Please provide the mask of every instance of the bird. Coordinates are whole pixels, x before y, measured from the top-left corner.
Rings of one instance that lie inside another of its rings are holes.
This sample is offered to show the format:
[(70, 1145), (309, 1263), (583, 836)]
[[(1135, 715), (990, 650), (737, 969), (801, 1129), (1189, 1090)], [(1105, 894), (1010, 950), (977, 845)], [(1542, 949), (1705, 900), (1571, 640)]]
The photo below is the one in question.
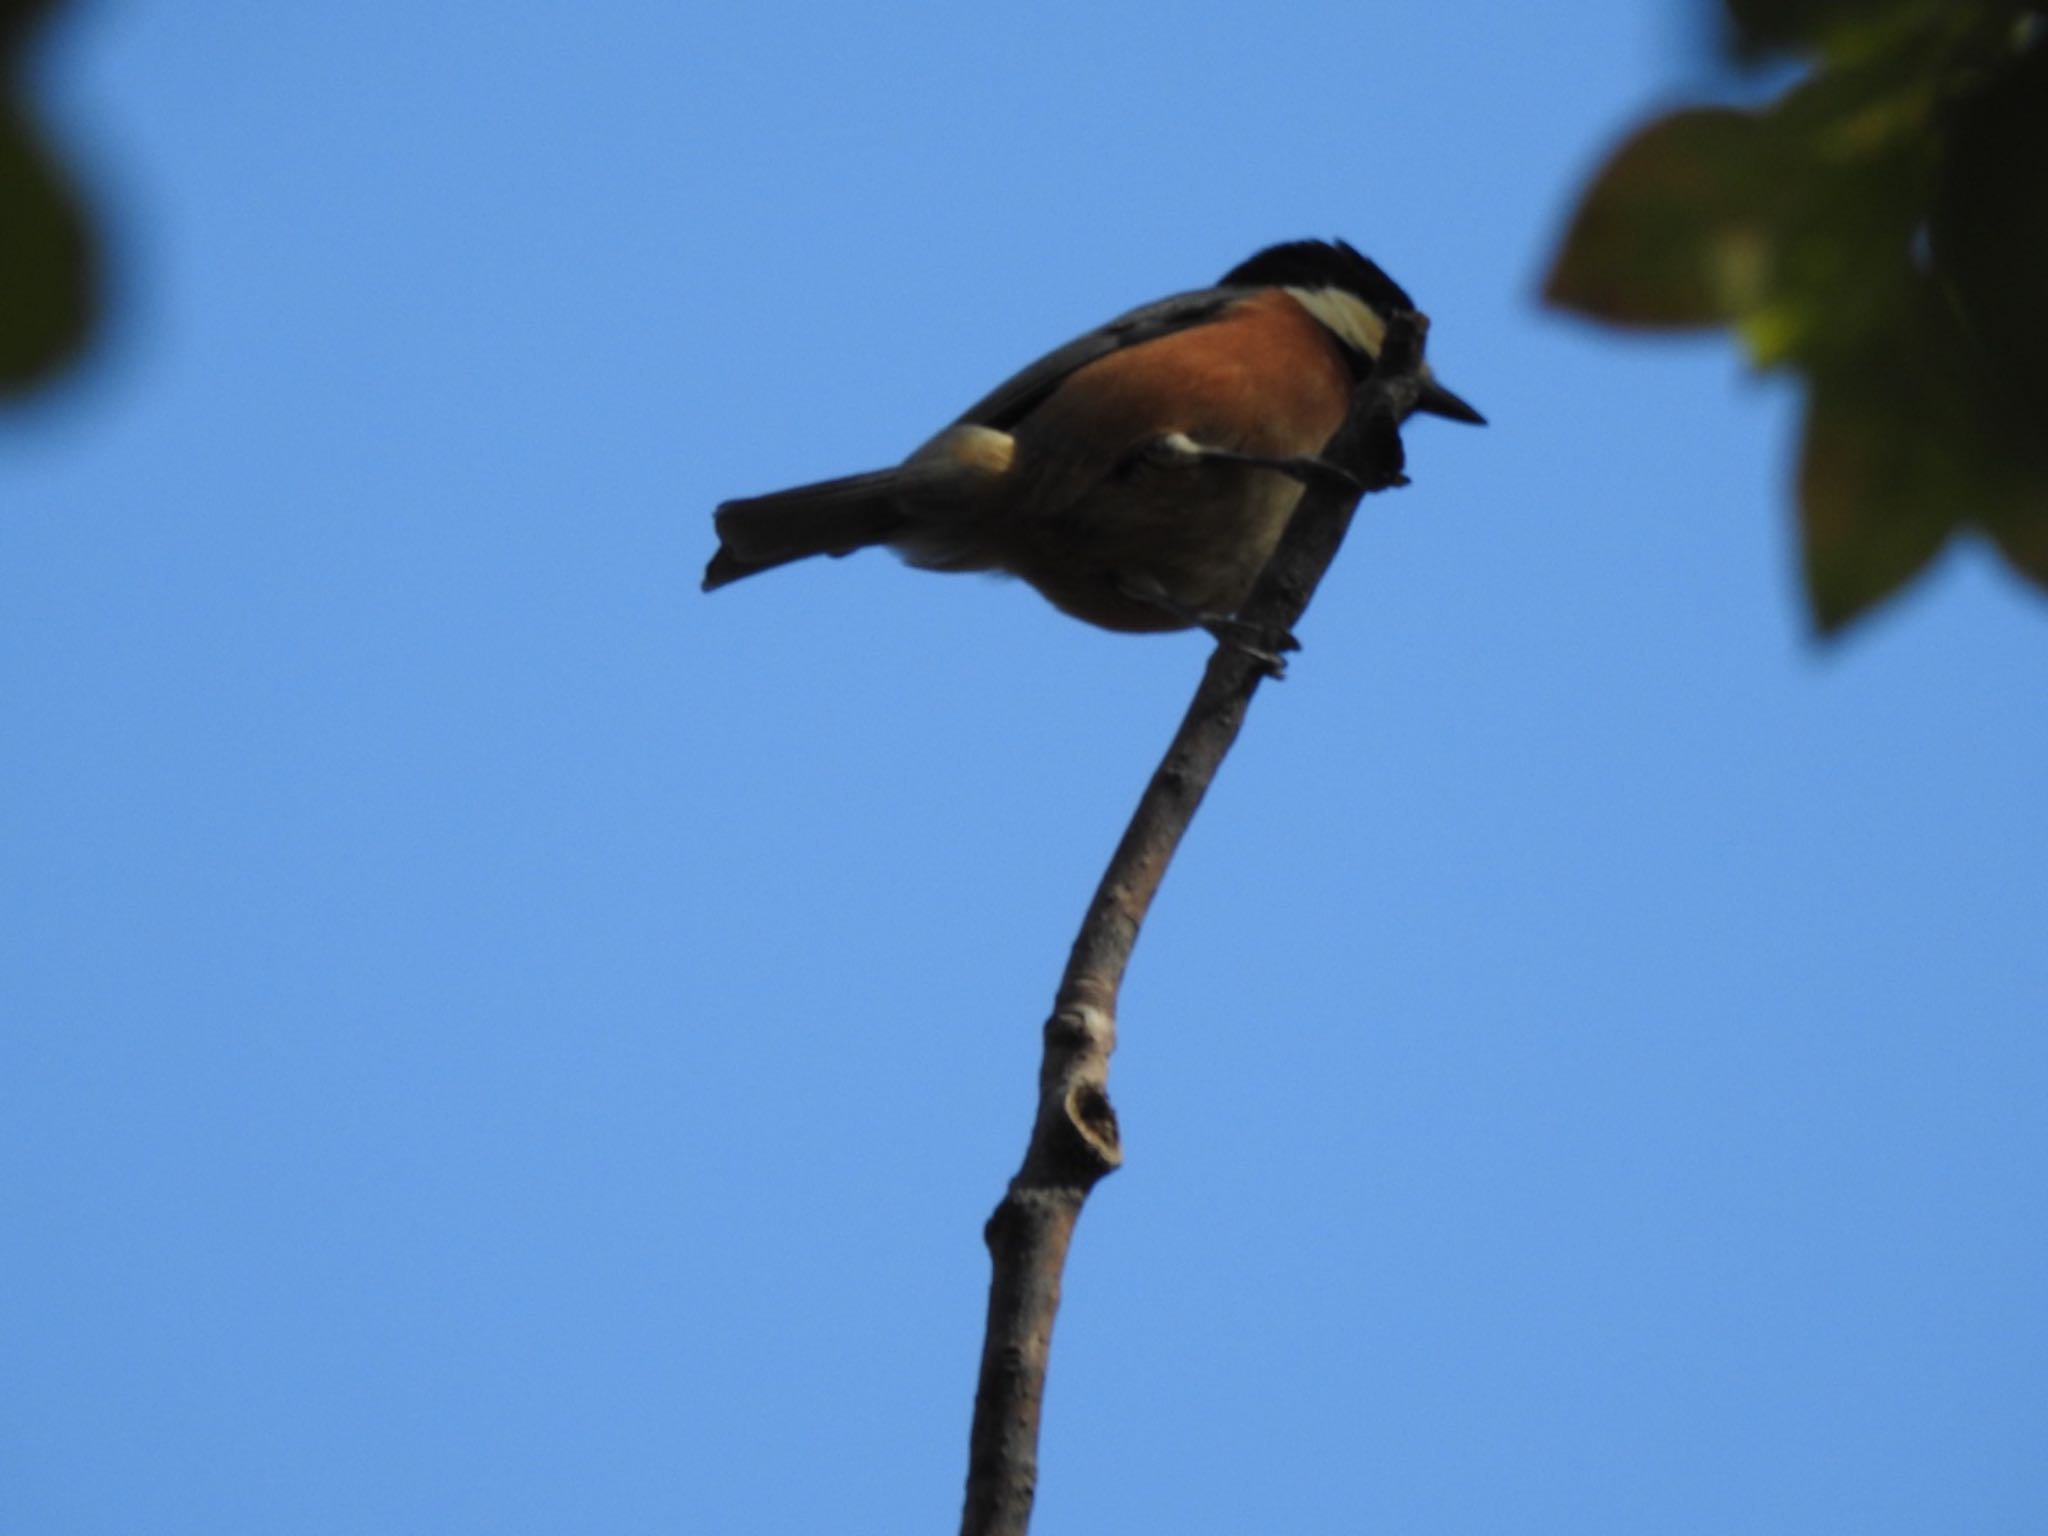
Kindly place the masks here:
[[(1393, 313), (1414, 308), (1405, 290), (1345, 241), (1300, 240), (1269, 246), (1226, 272), (1217, 285), (1139, 306), (1038, 359), (992, 390), (896, 466), (721, 503), (713, 514), (719, 545), (702, 578), (705, 592), (805, 558), (887, 545), (915, 568), (1017, 576), (1065, 613), (1114, 632), (1161, 632), (1203, 627), (1223, 638), (1279, 541), (1306, 484), (1339, 470), (1317, 456), (1344, 423), (1356, 383), (1372, 370)], [(1416, 410), (1483, 426), (1481, 413), (1438, 383), (1425, 363)]]

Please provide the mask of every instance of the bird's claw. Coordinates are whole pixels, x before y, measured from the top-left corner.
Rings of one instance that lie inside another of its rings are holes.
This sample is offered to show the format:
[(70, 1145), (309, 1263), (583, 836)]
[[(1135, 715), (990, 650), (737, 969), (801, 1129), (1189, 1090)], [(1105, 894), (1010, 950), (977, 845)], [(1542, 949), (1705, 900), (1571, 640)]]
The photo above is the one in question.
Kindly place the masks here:
[(1301, 650), (1300, 642), (1290, 631), (1258, 625), (1235, 617), (1208, 616), (1201, 620), (1201, 626), (1219, 643), (1259, 663), (1265, 674), (1276, 681), (1284, 679), (1287, 668), (1285, 654)]
[(1280, 680), (1286, 673), (1285, 653), (1301, 650), (1300, 641), (1287, 629), (1257, 624), (1238, 617), (1200, 610), (1174, 599), (1154, 579), (1114, 578), (1114, 586), (1123, 596), (1163, 612), (1187, 626), (1205, 629), (1217, 642), (1258, 662), (1267, 675)]

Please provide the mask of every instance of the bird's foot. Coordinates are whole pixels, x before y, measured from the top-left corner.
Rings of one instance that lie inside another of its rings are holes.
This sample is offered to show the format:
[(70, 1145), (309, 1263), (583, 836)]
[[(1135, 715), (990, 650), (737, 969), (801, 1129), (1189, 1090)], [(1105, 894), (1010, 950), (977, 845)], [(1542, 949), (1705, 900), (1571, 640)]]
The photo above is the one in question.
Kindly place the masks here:
[(1276, 681), (1283, 680), (1287, 672), (1286, 653), (1300, 651), (1301, 645), (1297, 638), (1287, 630), (1270, 628), (1237, 618), (1210, 615), (1199, 619), (1200, 626), (1223, 646), (1234, 650), (1258, 663), (1265, 675)]
[(1118, 576), (1114, 584), (1121, 595), (1155, 609), (1187, 627), (1203, 629), (1220, 643), (1258, 662), (1267, 675), (1277, 680), (1284, 677), (1286, 670), (1285, 653), (1301, 650), (1300, 643), (1290, 631), (1259, 625), (1234, 616), (1215, 614), (1178, 601), (1153, 578)]

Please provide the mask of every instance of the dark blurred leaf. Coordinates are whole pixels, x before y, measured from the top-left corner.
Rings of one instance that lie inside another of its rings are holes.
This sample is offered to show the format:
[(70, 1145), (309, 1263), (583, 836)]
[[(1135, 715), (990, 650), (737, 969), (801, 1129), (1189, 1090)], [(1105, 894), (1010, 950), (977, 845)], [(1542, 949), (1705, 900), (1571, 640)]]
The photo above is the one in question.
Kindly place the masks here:
[(1650, 327), (1697, 327), (1725, 322), (1751, 308), (1757, 297), (1764, 251), (1760, 224), (1771, 199), (1773, 147), (1763, 125), (1752, 113), (1704, 108), (1659, 119), (1628, 140), (1605, 165), (1579, 206), (1544, 289), (1548, 302), (1614, 323)]
[(2021, 487), (1987, 511), (1987, 525), (2007, 559), (2035, 581), (2048, 586), (2048, 47), (2037, 46), (1990, 73), (1954, 101), (1928, 233), (1935, 274), (1953, 304), (1962, 347), (1977, 373), (1990, 452), (2012, 465)]
[(18, 60), (25, 41), (44, 15), (55, 7), (57, 0), (0, 0), (0, 67), (11, 70)]
[(22, 392), (40, 383), (80, 350), (90, 326), (94, 309), (93, 259), (85, 224), (75, 198), (25, 122), (11, 112), (0, 113), (0, 398)]
[[(2031, 506), (2007, 515), (1994, 515), (1987, 520), (1987, 529), (1994, 544), (2014, 570), (2048, 593), (2048, 512), (2043, 512), (2041, 500), (2036, 499)], [(2036, 482), (2036, 492), (2048, 491), (2048, 483)]]
[(1911, 326), (1871, 334), (1866, 357), (1844, 353), (1812, 378), (1800, 470), (1800, 495), (1805, 579), (1814, 620), (1825, 634), (1834, 631), (1901, 587), (1928, 563), (1957, 526), (1971, 481), (1966, 435), (1956, 431), (1957, 401), (1927, 369), (1926, 347)]
[(1822, 53), (1851, 60), (1901, 32), (1920, 29), (1963, 12), (1996, 13), (2009, 18), (2026, 10), (2029, 0), (1720, 0), (1727, 24), (1729, 49), (1737, 58), (1753, 60), (1777, 52)]
[(1813, 370), (1801, 474), (1801, 498), (1807, 584), (1817, 624), (1829, 633), (1889, 595), (1925, 565), (1952, 532), (1971, 524), (1987, 531), (2017, 564), (2036, 573), (2048, 525), (2048, 473), (2041, 454), (2014, 455), (1985, 392), (1986, 377), (1971, 356), (1960, 323), (1930, 278), (1904, 274), (1885, 328), (1869, 334), (1862, 353), (1841, 352)]
[(1941, 278), (2004, 388), (2021, 396), (2034, 424), (2048, 424), (2048, 47), (2036, 47), (1958, 98), (1952, 106), (1929, 227), (1930, 248)]
[(94, 321), (98, 288), (94, 244), (80, 201), (18, 98), (19, 53), (37, 19), (54, 7), (45, 0), (0, 0), (0, 131), (0, 400), (24, 393), (47, 379), (80, 352)]
[(1760, 238), (1762, 279), (1738, 327), (1758, 365), (1820, 365), (1830, 358), (1868, 353), (1870, 336), (1898, 323), (1891, 309), (1900, 299), (1932, 167), (1927, 126), (1933, 111), (1933, 94), (1920, 77), (1899, 78), (1894, 68), (1876, 66), (1850, 73), (1824, 72), (1788, 93), (1763, 114), (1763, 128), (1774, 144), (1772, 214)]
[(1730, 48), (1740, 57), (1753, 57), (1772, 51), (1818, 51), (1823, 34), (1843, 18), (1871, 8), (1872, 0), (1722, 0), (1730, 30)]
[(1806, 421), (1800, 473), (1804, 580), (1814, 621), (1823, 634), (1831, 634), (1901, 588), (1930, 562), (1954, 529), (1954, 523), (1915, 491), (1907, 458), (1912, 439), (1888, 435), (1879, 424), (1884, 418), (1861, 402), (1838, 402), (1828, 384), (1815, 387)]

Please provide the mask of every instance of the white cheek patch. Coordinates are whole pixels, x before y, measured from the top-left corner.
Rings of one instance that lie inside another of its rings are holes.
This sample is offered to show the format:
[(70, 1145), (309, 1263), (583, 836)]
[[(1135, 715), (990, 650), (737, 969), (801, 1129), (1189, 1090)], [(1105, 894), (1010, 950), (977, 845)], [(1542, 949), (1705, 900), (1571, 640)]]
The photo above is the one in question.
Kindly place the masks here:
[(1386, 334), (1386, 321), (1359, 297), (1341, 289), (1288, 287), (1284, 290), (1342, 341), (1371, 358), (1377, 358)]

